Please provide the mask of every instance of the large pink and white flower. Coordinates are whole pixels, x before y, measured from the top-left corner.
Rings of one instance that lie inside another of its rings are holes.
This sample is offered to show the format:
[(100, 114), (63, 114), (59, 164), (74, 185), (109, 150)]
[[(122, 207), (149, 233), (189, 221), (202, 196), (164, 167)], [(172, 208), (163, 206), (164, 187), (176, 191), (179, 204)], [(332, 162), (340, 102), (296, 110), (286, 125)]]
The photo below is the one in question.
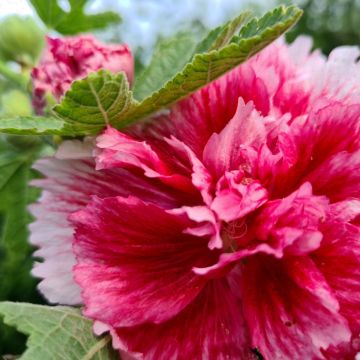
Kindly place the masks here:
[[(97, 332), (110, 330), (117, 348), (135, 358), (154, 359), (253, 359), (257, 350), (267, 359), (353, 359), (360, 346), (360, 67), (356, 61), (360, 53), (356, 47), (337, 48), (326, 59), (317, 52), (310, 53), (311, 44), (308, 39), (300, 38), (290, 47), (278, 41), (247, 62), (150, 121), (136, 126), (123, 133), (108, 127), (95, 143), (65, 142), (59, 150), (57, 158), (41, 160), (36, 166), (47, 178), (36, 181), (44, 190), (42, 200), (32, 208), (38, 219), (32, 226), (32, 242), (39, 247), (38, 254), (45, 261), (35, 267), (34, 273), (43, 279), (39, 287), (52, 303), (85, 303), (85, 315), (95, 320)], [(82, 294), (71, 279), (72, 265), (73, 273)]]
[(86, 77), (89, 73), (102, 69), (106, 69), (115, 73), (122, 71), (126, 73), (129, 82), (133, 80), (134, 60), (131, 52), (127, 45), (111, 44), (104, 44), (100, 42), (91, 35), (82, 36), (58, 38), (47, 37), (47, 46), (39, 65), (32, 70), (33, 92), (33, 104), (35, 111), (41, 115), (46, 104), (45, 94), (48, 92), (58, 101), (70, 87), (73, 81), (79, 79)]

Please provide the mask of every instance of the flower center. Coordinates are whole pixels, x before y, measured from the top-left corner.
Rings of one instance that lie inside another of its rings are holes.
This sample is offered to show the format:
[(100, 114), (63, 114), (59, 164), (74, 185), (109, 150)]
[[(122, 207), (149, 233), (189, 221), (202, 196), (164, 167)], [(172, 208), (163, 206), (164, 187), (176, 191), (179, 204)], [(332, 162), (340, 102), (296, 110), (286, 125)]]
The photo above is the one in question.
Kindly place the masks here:
[(237, 219), (239, 220), (232, 221), (228, 223), (224, 223), (221, 233), (221, 235), (223, 242), (223, 248), (224, 252), (228, 252), (228, 253), (237, 251), (241, 246), (247, 232), (247, 225), (245, 219)]

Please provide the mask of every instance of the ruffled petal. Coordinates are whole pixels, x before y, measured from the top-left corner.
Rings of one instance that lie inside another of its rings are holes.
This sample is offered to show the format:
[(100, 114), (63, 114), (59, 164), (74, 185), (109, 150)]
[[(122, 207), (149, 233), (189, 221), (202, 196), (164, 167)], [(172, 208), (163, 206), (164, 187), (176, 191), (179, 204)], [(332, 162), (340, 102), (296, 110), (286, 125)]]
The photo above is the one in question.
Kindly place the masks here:
[(340, 312), (347, 318), (355, 336), (359, 336), (360, 332), (360, 231), (359, 227), (351, 224), (335, 221), (326, 223), (322, 227), (322, 232), (324, 236), (321, 246), (312, 256), (318, 267), (324, 275), (327, 282), (334, 292), (340, 304)]
[[(37, 220), (30, 226), (30, 242), (39, 248), (34, 255), (43, 258), (43, 262), (34, 264), (33, 274), (43, 279), (39, 285), (39, 289), (51, 303), (76, 304), (81, 302), (80, 294), (77, 286), (72, 279), (72, 268), (75, 263), (75, 258), (72, 251), (73, 227), (68, 221), (68, 216), (83, 207), (89, 202), (92, 195), (103, 197), (122, 195), (135, 194), (147, 202), (155, 203), (165, 208), (171, 208), (179, 206), (179, 198), (176, 192), (163, 186), (159, 181), (145, 178), (124, 169), (115, 169), (100, 171), (95, 171), (95, 163), (91, 157), (93, 146), (91, 139), (84, 142), (77, 141), (65, 141), (59, 148), (56, 157), (42, 159), (36, 162), (34, 168), (41, 172), (46, 178), (34, 180), (31, 184), (43, 189), (42, 195), (38, 202), (29, 208)], [(193, 199), (189, 199), (189, 203), (193, 203)], [(186, 199), (182, 198), (181, 204)]]
[(160, 323), (174, 316), (193, 300), (201, 290), (205, 282), (204, 278), (196, 276), (191, 269), (198, 264), (208, 264), (215, 256), (208, 249), (208, 237), (201, 238), (185, 234), (184, 229), (191, 227), (191, 222), (183, 217), (170, 214), (162, 209), (150, 204), (146, 204), (135, 198), (116, 197), (103, 199), (93, 198), (86, 208), (72, 215), (71, 218), (76, 227), (74, 248), (77, 255), (78, 263), (74, 270), (75, 278), (83, 290), (82, 294), (86, 307), (85, 314), (90, 317), (107, 323), (115, 327), (137, 325), (147, 321)]
[(310, 259), (296, 257), (285, 260), (279, 261), (267, 256), (260, 255), (249, 259), (243, 266), (242, 286), (244, 313), (251, 336), (253, 347), (257, 347), (266, 359), (291, 359), (295, 360), (312, 359), (325, 359), (321, 350), (350, 340), (351, 334), (345, 319), (339, 312), (339, 304), (323, 276)]
[(134, 351), (142, 353), (144, 360), (173, 359), (183, 360), (192, 359), (223, 360), (235, 360), (239, 359), (248, 360), (254, 360), (255, 356), (251, 349), (243, 319), (241, 302), (237, 296), (232, 292), (231, 287), (227, 279), (213, 281), (206, 285), (198, 297), (173, 319), (159, 325), (151, 324), (146, 324), (130, 328), (117, 328), (116, 331), (125, 351)]
[(204, 149), (203, 159), (206, 167), (219, 179), (226, 171), (236, 170), (239, 167), (241, 159), (240, 152), (242, 147), (248, 145), (256, 146), (265, 141), (265, 128), (263, 118), (255, 111), (252, 103), (245, 104), (240, 97), (236, 112), (233, 117), (222, 131), (218, 134), (215, 133), (211, 136)]
[(324, 163), (337, 154), (344, 152), (352, 153), (358, 150), (360, 146), (360, 105), (349, 106), (335, 102), (336, 103), (328, 103), (320, 109), (314, 109), (308, 116), (296, 118), (284, 132), (279, 133), (276, 145), (269, 149), (267, 145), (261, 146), (255, 155), (247, 149), (247, 162), (251, 168), (253, 176), (259, 180), (270, 192), (273, 197), (284, 197), (306, 180), (309, 174), (318, 171), (316, 175), (321, 177), (325, 176)]
[(87, 142), (73, 141), (75, 142), (64, 142), (59, 149), (57, 156), (61, 158), (45, 159), (39, 160), (33, 167), (46, 175), (47, 179), (36, 180), (31, 184), (45, 189), (38, 203), (31, 205), (30, 210), (32, 214), (37, 220), (30, 225), (30, 243), (39, 248), (33, 255), (43, 258), (43, 262), (34, 264), (33, 275), (42, 279), (39, 285), (40, 292), (52, 303), (59, 303), (72, 305), (81, 303), (80, 290), (73, 280), (72, 275), (72, 268), (76, 262), (72, 250), (72, 241), (73, 229), (67, 219), (70, 213), (77, 210), (86, 203), (86, 187), (81, 192), (74, 183), (75, 178), (81, 174), (86, 176), (92, 173), (90, 156), (91, 143)]
[(244, 230), (240, 227), (238, 235), (236, 228), (229, 231), (226, 227), (222, 236), (225, 242), (231, 242), (233, 251), (226, 253), (222, 253), (216, 263), (210, 266), (203, 268), (196, 267), (193, 269), (196, 274), (205, 276), (209, 278), (220, 276), (227, 272), (234, 264), (240, 260), (246, 261), (247, 257), (263, 253), (280, 259), (286, 256), (297, 256), (306, 255), (319, 248), (322, 238), (322, 234), (319, 230), (320, 224), (325, 220), (328, 207), (328, 202), (325, 197), (317, 196), (313, 196), (310, 183), (306, 183), (296, 191), (284, 199), (270, 201), (260, 209), (258, 215), (252, 218)]
[(334, 155), (323, 163), (306, 177), (305, 180), (312, 183), (315, 193), (325, 195), (333, 202), (350, 199), (360, 198), (360, 150), (351, 153), (347, 152), (340, 152)]
[[(152, 141), (148, 142), (139, 140), (109, 127), (97, 139), (97, 149), (95, 153), (96, 157), (97, 170), (118, 168), (123, 169), (128, 169), (134, 172), (142, 171), (147, 178), (152, 179), (158, 179), (158, 182), (164, 184), (164, 191), (169, 188), (182, 193), (181, 197), (193, 198), (195, 201), (199, 199), (199, 195), (191, 179), (192, 166), (187, 159), (183, 159), (182, 152), (184, 152), (183, 148), (177, 144), (174, 146), (168, 146), (178, 140), (166, 139), (159, 144)], [(180, 145), (185, 145), (178, 141)], [(169, 155), (170, 151), (173, 154)]]
[(226, 172), (224, 176), (219, 180), (216, 195), (211, 205), (211, 209), (216, 213), (219, 219), (228, 222), (242, 218), (262, 205), (267, 201), (268, 197), (267, 190), (258, 182), (248, 178), (244, 177), (242, 173), (238, 171), (231, 172)]

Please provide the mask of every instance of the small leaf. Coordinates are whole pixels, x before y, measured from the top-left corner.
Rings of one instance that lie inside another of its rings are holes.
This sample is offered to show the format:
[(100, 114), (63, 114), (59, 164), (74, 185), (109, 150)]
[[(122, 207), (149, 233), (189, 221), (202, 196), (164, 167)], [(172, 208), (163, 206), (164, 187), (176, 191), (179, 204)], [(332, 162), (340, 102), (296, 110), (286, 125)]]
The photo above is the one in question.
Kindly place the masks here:
[(70, 136), (76, 131), (72, 131), (70, 126), (63, 120), (53, 117), (22, 116), (24, 117), (6, 118), (0, 118), (0, 132), (11, 134), (20, 135), (57, 135)]
[(58, 4), (58, 0), (30, 0), (30, 2), (33, 6), (41, 20), (50, 28), (55, 28), (61, 21), (66, 15), (62, 8)]
[(108, 11), (98, 14), (87, 15), (79, 14), (74, 12), (67, 15), (66, 20), (61, 21), (57, 26), (56, 29), (59, 33), (66, 35), (72, 35), (85, 32), (96, 29), (103, 29), (112, 24), (120, 23), (121, 17), (115, 12)]
[(30, 0), (37, 13), (45, 25), (56, 30), (60, 33), (66, 35), (73, 35), (82, 32), (86, 32), (93, 29), (102, 29), (111, 24), (119, 23), (121, 21), (121, 17), (117, 14), (109, 11), (104, 13), (87, 15), (84, 11), (84, 8), (88, 0), (75, 1), (69, 0), (70, 10), (69, 12), (64, 11), (59, 5), (57, 0)]
[(119, 359), (119, 354), (111, 348), (111, 336), (97, 337), (92, 333), (92, 321), (82, 316), (79, 309), (61, 306), (44, 306), (25, 303), (20, 303), (2, 302), (0, 305), (0, 312), (4, 317), (4, 322), (9, 325), (16, 327), (19, 331), (29, 336), (27, 344), (27, 349), (19, 360), (42, 360), (46, 359), (59, 360), (67, 359), (70, 360), (106, 360)]
[(70, 89), (65, 95), (59, 105), (55, 106), (54, 110), (72, 129), (76, 134), (85, 133), (93, 134), (99, 132), (105, 125), (110, 124), (114, 126), (119, 126), (122, 119), (126, 118), (127, 114), (133, 111), (137, 104), (133, 99), (125, 73), (119, 73), (115, 75), (105, 70), (101, 70), (95, 73), (91, 73), (89, 76), (82, 80), (75, 81)]

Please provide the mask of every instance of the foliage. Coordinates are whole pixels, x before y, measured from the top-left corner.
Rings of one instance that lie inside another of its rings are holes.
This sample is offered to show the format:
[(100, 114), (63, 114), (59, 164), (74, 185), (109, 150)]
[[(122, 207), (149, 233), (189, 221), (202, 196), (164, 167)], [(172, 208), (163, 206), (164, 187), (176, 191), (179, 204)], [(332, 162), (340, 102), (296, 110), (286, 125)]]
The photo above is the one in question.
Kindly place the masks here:
[[(35, 289), (36, 283), (35, 279), (31, 277), (30, 272), (32, 264), (31, 255), (32, 250), (30, 246), (27, 242), (28, 232), (27, 228), (30, 218), (27, 212), (27, 207), (29, 203), (35, 201), (38, 194), (36, 190), (28, 187), (28, 182), (34, 175), (30, 168), (32, 162), (40, 149), (36, 140), (27, 146), (28, 150), (25, 152), (18, 148), (2, 137), (0, 141), (0, 251), (0, 300), (10, 300), (39, 302), (40, 298)], [(14, 338), (14, 331), (7, 328), (0, 327), (0, 352), (21, 351), (21, 347), (22, 339)]]
[(305, 0), (300, 2), (301, 6), (304, 10), (304, 15), (295, 29), (288, 33), (287, 39), (291, 41), (301, 34), (306, 34), (311, 36), (314, 40), (314, 47), (322, 49), (325, 54), (329, 54), (333, 48), (344, 45), (360, 45), (360, 2), (353, 0), (345, 0), (341, 1), (335, 0)]
[(88, 319), (82, 316), (79, 309), (68, 307), (58, 306), (54, 307), (37, 305), (25, 303), (16, 303), (4, 302), (0, 304), (0, 312), (4, 317), (5, 323), (15, 327), (23, 333), (29, 335), (29, 339), (27, 343), (27, 349), (20, 358), (20, 360), (42, 360), (46, 359), (61, 360), (65, 359), (70, 360), (107, 360), (118, 359), (118, 354), (111, 348), (111, 339), (109, 335), (99, 338), (94, 336), (92, 330), (92, 322)]
[(109, 25), (119, 23), (121, 19), (119, 15), (113, 12), (107, 12), (89, 15), (85, 13), (85, 7), (89, 0), (68, 0), (70, 8), (68, 12), (63, 10), (61, 6), (59, 5), (58, 0), (30, 0), (30, 1), (38, 15), (47, 27), (55, 30), (64, 35), (71, 35), (96, 29), (103, 29)]
[[(203, 52), (193, 54), (188, 62), (177, 72), (181, 64), (173, 59), (182, 56), (183, 43), (179, 45), (176, 40), (163, 44), (162, 48), (166, 55), (171, 54), (168, 59), (164, 56), (160, 65), (156, 60), (161, 56), (155, 51), (154, 59), (141, 77), (141, 85), (137, 85), (134, 90), (137, 100), (133, 96), (123, 74), (114, 75), (102, 70), (97, 73), (91, 74), (85, 79), (75, 81), (70, 89), (63, 98), (60, 104), (55, 106), (54, 111), (57, 116), (65, 122), (63, 128), (59, 131), (59, 120), (54, 120), (55, 126), (51, 122), (51, 118), (46, 121), (38, 119), (38, 132), (36, 125), (32, 128), (32, 133), (36, 132), (40, 134), (47, 133), (68, 135), (70, 131), (74, 136), (96, 134), (107, 124), (120, 128), (149, 115), (183, 98), (212, 81), (243, 62), (266, 46), (278, 37), (295, 23), (301, 15), (301, 11), (294, 6), (286, 7), (281, 6), (259, 18), (253, 18), (249, 21), (236, 32), (239, 24), (239, 18), (235, 19), (232, 24), (226, 24), (222, 29), (213, 31), (207, 36), (214, 39), (207, 44), (208, 40), (203, 41), (200, 46)], [(0, 130), (5, 132), (24, 134), (28, 133), (28, 126), (24, 129), (19, 120), (13, 121), (0, 121)], [(44, 128), (44, 124), (49, 124), (49, 129)], [(29, 120), (36, 124), (37, 119)]]

